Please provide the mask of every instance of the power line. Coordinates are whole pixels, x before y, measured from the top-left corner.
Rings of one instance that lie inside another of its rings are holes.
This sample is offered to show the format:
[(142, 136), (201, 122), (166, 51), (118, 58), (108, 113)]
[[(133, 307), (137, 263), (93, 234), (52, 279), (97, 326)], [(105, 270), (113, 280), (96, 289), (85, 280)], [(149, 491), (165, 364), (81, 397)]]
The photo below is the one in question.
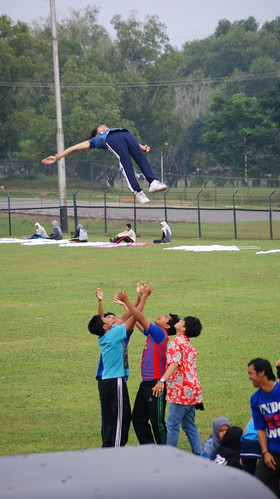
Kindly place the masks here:
[[(122, 88), (132, 88), (155, 87), (172, 87), (191, 86), (197, 84), (229, 83), (232, 82), (255, 81), (260, 81), (270, 79), (276, 79), (280, 77), (280, 71), (274, 71), (276, 72), (268, 73), (248, 74), (209, 78), (197, 78), (176, 80), (148, 82), (134, 82), (130, 83), (122, 82), (103, 82), (84, 84), (74, 82), (70, 83), (62, 83), (60, 87), (66, 89), (77, 88), (83, 89), (88, 88), (107, 88), (111, 87)], [(47, 88), (54, 87), (54, 82), (12, 82), (2, 81), (0, 83), (0, 87), (13, 88)]]

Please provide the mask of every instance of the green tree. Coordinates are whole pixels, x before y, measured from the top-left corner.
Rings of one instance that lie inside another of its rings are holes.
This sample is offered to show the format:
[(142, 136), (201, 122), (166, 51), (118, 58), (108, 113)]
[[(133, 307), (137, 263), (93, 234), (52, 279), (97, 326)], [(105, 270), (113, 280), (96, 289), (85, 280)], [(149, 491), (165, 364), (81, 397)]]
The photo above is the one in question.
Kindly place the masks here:
[(203, 139), (208, 151), (216, 158), (217, 162), (227, 167), (230, 167), (234, 176), (238, 176), (246, 180), (247, 172), (245, 171), (248, 167), (248, 172), (257, 165), (261, 168), (262, 173), (268, 172), (270, 168), (271, 151), (275, 142), (276, 132), (275, 127), (269, 126), (265, 117), (256, 98), (249, 98), (240, 93), (231, 98), (227, 99), (220, 95), (215, 96), (211, 104), (210, 109), (211, 113), (205, 121)]

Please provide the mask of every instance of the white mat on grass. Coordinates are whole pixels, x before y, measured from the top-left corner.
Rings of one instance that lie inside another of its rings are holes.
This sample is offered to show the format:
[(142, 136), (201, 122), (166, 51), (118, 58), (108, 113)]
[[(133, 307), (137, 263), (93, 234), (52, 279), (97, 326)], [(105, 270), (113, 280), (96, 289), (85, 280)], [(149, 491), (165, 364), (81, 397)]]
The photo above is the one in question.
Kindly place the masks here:
[(24, 239), (12, 238), (0, 238), (0, 243), (23, 243), (24, 241)]
[[(36, 245), (41, 246), (50, 244), (53, 245), (53, 244), (60, 245), (62, 242), (62, 240), (60, 240), (37, 238), (39, 239), (28, 239), (23, 241), (22, 244), (23, 245), (30, 246), (34, 246)], [(65, 240), (66, 244), (68, 240)]]
[(59, 241), (62, 243), (58, 246), (65, 248), (68, 247), (66, 248), (72, 247), (70, 248), (79, 247), (114, 247), (118, 246), (109, 242), (88, 242), (82, 243), (76, 242), (74, 243), (69, 240), (64, 242), (63, 241)]
[(276, 250), (261, 251), (260, 251), (256, 253), (257, 255), (262, 254), (267, 254), (276, 253), (280, 253), (280, 249), (274, 249)]
[(164, 248), (164, 250), (179, 250), (184, 251), (203, 252), (224, 251), (240, 251), (239, 247), (233, 246), (229, 246), (215, 245), (205, 246), (197, 245), (195, 246), (179, 246), (171, 248)]
[(153, 243), (148, 242), (134, 243), (130, 243), (122, 242), (118, 244), (109, 242), (94, 242), (78, 243), (74, 243), (70, 241), (66, 241), (68, 242), (61, 242), (60, 247), (90, 247), (111, 248), (125, 247), (132, 246), (138, 246), (153, 245)]
[[(62, 243), (62, 240), (56, 241), (58, 240), (50, 239), (45, 239), (41, 238), (35, 239), (29, 239), (9, 238), (0, 238), (0, 243), (19, 243), (22, 245), (35, 246), (35, 245), (58, 244), (58, 245)], [(69, 242), (65, 239), (65, 243)]]

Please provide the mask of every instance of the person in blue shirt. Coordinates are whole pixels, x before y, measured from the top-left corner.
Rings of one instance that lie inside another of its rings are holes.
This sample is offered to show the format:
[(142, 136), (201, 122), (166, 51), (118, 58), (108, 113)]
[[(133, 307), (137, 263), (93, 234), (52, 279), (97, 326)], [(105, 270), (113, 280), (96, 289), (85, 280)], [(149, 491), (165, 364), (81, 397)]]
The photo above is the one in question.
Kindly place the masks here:
[(213, 421), (213, 425), (211, 433), (205, 442), (202, 452), (202, 457), (210, 459), (212, 454), (221, 443), (224, 436), (227, 430), (230, 426), (230, 422), (226, 417), (220, 416)]
[(262, 454), (256, 469), (255, 476), (265, 483), (277, 496), (279, 491), (280, 471), (280, 382), (276, 380), (270, 363), (267, 359), (258, 358), (251, 360), (248, 364), (248, 375), (254, 386), (257, 390), (252, 396), (250, 400), (254, 426), (257, 431)]
[(242, 462), (242, 466), (243, 470), (253, 475), (255, 474), (257, 463), (262, 454), (261, 448), (259, 442), (257, 430), (255, 428), (253, 418), (251, 417), (245, 427), (241, 439), (241, 448), (240, 455)]
[[(133, 328), (135, 320), (131, 313), (127, 311), (127, 316), (125, 321), (118, 320), (114, 314), (108, 314), (102, 317), (98, 314), (93, 316), (88, 325), (90, 333), (98, 336), (98, 342), (102, 356), (103, 368), (99, 388), (102, 415), (103, 433), (103, 443), (102, 447), (114, 447), (123, 446), (127, 444), (129, 430), (131, 419), (131, 410), (126, 380), (129, 376), (129, 372), (127, 352), (124, 342)], [(139, 310), (143, 310), (146, 300), (150, 293), (150, 288), (145, 288), (142, 293), (140, 301), (138, 305)]]
[(150, 203), (149, 198), (144, 194), (134, 173), (131, 157), (132, 157), (149, 183), (149, 192), (153, 193), (166, 190), (168, 187), (157, 179), (149, 162), (143, 152), (149, 153), (150, 149), (148, 145), (139, 144), (136, 138), (129, 130), (122, 128), (109, 128), (106, 124), (101, 124), (94, 128), (90, 133), (86, 141), (73, 145), (62, 152), (46, 158), (41, 161), (45, 164), (52, 164), (74, 152), (91, 148), (106, 149), (113, 153), (118, 160), (120, 169), (126, 180), (130, 191), (134, 193), (136, 201), (142, 204)]
[[(98, 302), (98, 313), (101, 318), (105, 317), (109, 315), (113, 315), (116, 317), (115, 313), (110, 312), (104, 313), (103, 302), (103, 293), (101, 288), (96, 288), (96, 295)], [(104, 368), (102, 354), (100, 356), (96, 374), (96, 378), (98, 385), (99, 397), (101, 401), (101, 393), (102, 375)], [(123, 340), (124, 358), (127, 357), (127, 363), (128, 361), (128, 354), (127, 349), (130, 338), (133, 332), (133, 329), (127, 333), (127, 337)], [(136, 307), (140, 302), (141, 298), (141, 294), (143, 290), (143, 285), (138, 282), (137, 289), (137, 299), (135, 305)], [(102, 441), (104, 441), (104, 430), (102, 410), (101, 411), (101, 431)], [(125, 313), (118, 319), (121, 321), (125, 321), (130, 314)], [(129, 376), (125, 376), (125, 380), (126, 382)]]

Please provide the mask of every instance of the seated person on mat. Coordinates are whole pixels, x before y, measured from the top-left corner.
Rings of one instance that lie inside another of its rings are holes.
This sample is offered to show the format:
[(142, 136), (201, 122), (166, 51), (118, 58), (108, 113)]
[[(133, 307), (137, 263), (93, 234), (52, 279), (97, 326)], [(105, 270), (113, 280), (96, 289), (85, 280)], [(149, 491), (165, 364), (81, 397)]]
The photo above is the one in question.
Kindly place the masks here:
[(88, 241), (88, 236), (86, 231), (82, 224), (78, 224), (76, 228), (76, 232), (75, 233), (71, 238), (71, 242), (79, 242), (83, 243)]
[(171, 230), (167, 222), (163, 221), (160, 225), (161, 225), (162, 237), (160, 240), (154, 240), (154, 243), (170, 243), (171, 241), (171, 234), (172, 236)]
[(64, 239), (63, 238), (62, 230), (61, 229), (57, 221), (55, 219), (52, 223), (53, 228), (53, 232), (54, 233), (50, 234), (49, 239), (60, 240)]
[(36, 234), (33, 234), (29, 239), (47, 238), (48, 238), (47, 232), (45, 230), (40, 224), (36, 222), (35, 224)]
[(136, 242), (136, 236), (135, 232), (131, 229), (131, 224), (129, 223), (127, 223), (125, 227), (125, 231), (120, 233), (114, 238), (110, 238), (110, 242), (119, 243), (121, 242), (132, 243)]

